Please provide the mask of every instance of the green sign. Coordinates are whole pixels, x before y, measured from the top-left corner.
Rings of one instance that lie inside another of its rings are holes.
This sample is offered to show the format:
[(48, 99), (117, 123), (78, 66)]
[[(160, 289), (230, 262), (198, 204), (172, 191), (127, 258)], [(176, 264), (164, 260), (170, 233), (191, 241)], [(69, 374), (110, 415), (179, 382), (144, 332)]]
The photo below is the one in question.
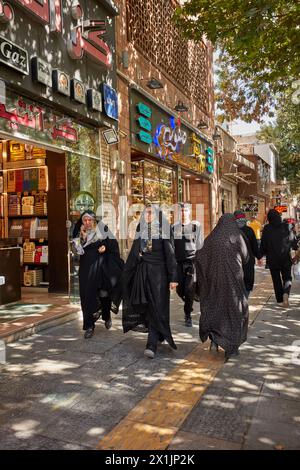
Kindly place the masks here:
[(210, 164), (213, 164), (213, 157), (212, 156), (208, 156), (207, 158), (207, 162)]
[(208, 165), (206, 168), (208, 172), (209, 173), (213, 173), (213, 166), (212, 165)]
[(152, 128), (151, 122), (147, 119), (141, 116), (137, 119), (137, 120), (141, 128), (145, 129), (150, 132), (151, 132)]
[(140, 141), (141, 141), (150, 145), (152, 142), (152, 138), (151, 134), (148, 133), (144, 131), (140, 131), (137, 135), (139, 137)]
[(149, 118), (152, 116), (152, 112), (150, 108), (151, 107), (149, 107), (143, 103), (142, 104), (141, 102), (136, 105), (138, 110), (139, 114), (141, 114), (146, 117)]
[(214, 152), (212, 148), (211, 147), (207, 147), (206, 151), (207, 155), (213, 156)]

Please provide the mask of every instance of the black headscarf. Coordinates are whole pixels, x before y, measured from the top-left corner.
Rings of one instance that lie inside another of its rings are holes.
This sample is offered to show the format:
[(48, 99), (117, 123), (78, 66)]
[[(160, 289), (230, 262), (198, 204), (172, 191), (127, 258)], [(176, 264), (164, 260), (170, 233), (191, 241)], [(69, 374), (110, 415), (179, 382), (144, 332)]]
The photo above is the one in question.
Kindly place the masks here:
[(282, 222), (281, 215), (274, 209), (270, 209), (267, 215), (267, 220), (268, 218), (269, 223), (275, 227), (280, 225)]

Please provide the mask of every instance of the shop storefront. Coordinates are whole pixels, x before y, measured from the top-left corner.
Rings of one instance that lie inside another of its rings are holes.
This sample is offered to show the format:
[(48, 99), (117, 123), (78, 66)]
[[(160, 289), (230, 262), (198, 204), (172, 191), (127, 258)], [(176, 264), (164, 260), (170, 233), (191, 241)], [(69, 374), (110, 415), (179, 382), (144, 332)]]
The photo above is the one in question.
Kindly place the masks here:
[(88, 209), (96, 210), (103, 201), (101, 134), (100, 129), (118, 126), (117, 96), (114, 88), (116, 79), (113, 65), (114, 59), (114, 15), (118, 13), (110, 6), (102, 6), (96, 1), (82, 2), (68, 11), (60, 9), (60, 2), (56, 2), (53, 16), (52, 2), (28, 2), (18, 1), (14, 6), (4, 9), (7, 17), (0, 33), (0, 211), (0, 243), (4, 251), (19, 248), (20, 276), (13, 276), (7, 268), (5, 285), (0, 287), (2, 294), (11, 289), (17, 293), (15, 298), (2, 295), (3, 303), (15, 301), (22, 291), (37, 287), (51, 293), (68, 293), (72, 296), (78, 291), (76, 274), (78, 269), (69, 252), (69, 240), (72, 235), (72, 227), (82, 211)]
[(179, 202), (187, 202), (192, 204), (194, 218), (198, 218), (205, 228), (207, 234), (210, 230), (210, 183), (214, 168), (214, 155), (210, 141), (205, 138), (194, 129), (190, 127), (177, 116), (173, 115), (139, 91), (132, 89), (130, 95), (131, 143), (131, 199), (134, 204), (156, 203), (171, 206)]

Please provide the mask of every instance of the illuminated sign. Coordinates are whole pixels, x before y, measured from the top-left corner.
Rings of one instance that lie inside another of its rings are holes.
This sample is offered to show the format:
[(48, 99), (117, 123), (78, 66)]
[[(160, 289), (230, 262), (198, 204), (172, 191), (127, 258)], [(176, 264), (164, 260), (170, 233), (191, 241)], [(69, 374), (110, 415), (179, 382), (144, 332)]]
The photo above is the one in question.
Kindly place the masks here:
[(159, 124), (156, 128), (154, 139), (153, 139), (156, 146), (157, 155), (164, 160), (168, 158), (172, 159), (173, 154), (178, 154), (182, 152), (183, 145), (187, 142), (187, 133), (181, 129), (180, 122), (175, 123), (175, 117), (169, 117), (170, 125), (167, 125), (163, 123)]
[(288, 209), (286, 205), (278, 205), (274, 207), (275, 210), (280, 213), (287, 212)]

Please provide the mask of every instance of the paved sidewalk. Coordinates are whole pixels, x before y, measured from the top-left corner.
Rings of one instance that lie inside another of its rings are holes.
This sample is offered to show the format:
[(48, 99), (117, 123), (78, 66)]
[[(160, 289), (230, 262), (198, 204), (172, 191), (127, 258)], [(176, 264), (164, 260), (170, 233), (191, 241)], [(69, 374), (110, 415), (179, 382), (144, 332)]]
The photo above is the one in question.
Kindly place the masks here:
[(194, 328), (186, 328), (183, 322), (182, 303), (172, 296), (172, 328), (179, 350), (173, 351), (166, 345), (161, 345), (156, 358), (152, 360), (144, 358), (145, 334), (133, 332), (123, 335), (119, 316), (113, 317), (113, 328), (107, 332), (102, 321), (97, 325), (94, 337), (85, 341), (82, 336), (81, 319), (51, 328), (33, 336), (7, 345), (7, 364), (0, 366), (0, 449), (74, 449), (115, 448), (141, 449), (144, 439), (132, 440), (127, 431), (134, 429), (134, 436), (144, 433), (148, 440), (150, 449), (207, 449), (300, 448), (299, 430), (300, 422), (300, 373), (296, 358), (292, 363), (292, 354), (297, 352), (292, 344), (299, 337), (300, 313), (298, 308), (300, 297), (300, 286), (295, 284), (289, 310), (282, 310), (274, 304), (268, 270), (258, 269), (257, 286), (251, 298), (251, 323), (248, 342), (242, 347), (239, 359), (223, 365), (224, 354), (208, 354), (207, 345), (200, 345), (198, 337), (198, 310), (193, 314)]

